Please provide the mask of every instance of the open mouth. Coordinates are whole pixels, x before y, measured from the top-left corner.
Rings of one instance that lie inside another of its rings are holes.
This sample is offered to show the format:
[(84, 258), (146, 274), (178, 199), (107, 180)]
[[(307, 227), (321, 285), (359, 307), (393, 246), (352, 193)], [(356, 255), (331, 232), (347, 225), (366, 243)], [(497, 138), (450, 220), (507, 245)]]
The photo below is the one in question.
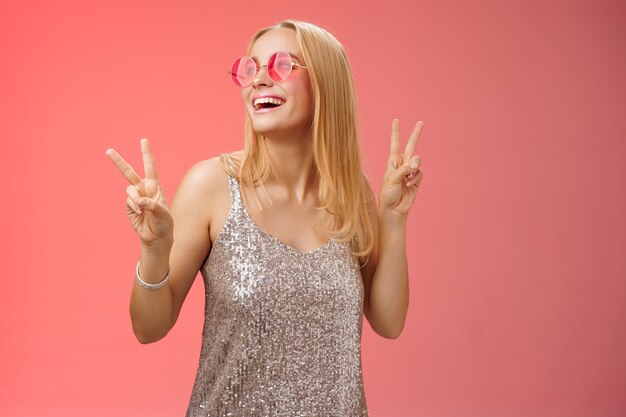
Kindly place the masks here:
[(253, 105), (255, 110), (268, 109), (275, 108), (280, 106), (286, 102), (280, 98), (272, 97), (264, 97), (262, 98), (258, 98), (254, 100)]

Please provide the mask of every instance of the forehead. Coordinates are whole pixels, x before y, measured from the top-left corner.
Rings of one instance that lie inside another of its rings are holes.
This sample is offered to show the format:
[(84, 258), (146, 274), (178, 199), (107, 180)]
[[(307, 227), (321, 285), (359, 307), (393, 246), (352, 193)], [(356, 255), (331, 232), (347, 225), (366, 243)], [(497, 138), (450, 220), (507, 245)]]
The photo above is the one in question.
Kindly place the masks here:
[(298, 57), (302, 56), (300, 48), (297, 41), (296, 33), (294, 30), (287, 28), (279, 28), (270, 31), (264, 34), (255, 41), (250, 51), (250, 55), (262, 61), (268, 59), (275, 51), (284, 51), (292, 54)]

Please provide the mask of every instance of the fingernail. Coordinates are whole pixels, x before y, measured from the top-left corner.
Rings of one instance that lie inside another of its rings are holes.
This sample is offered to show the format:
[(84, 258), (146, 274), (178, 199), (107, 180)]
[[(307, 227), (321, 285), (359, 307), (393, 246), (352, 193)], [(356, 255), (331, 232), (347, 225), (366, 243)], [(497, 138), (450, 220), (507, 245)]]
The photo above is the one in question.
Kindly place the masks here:
[(412, 169), (416, 169), (418, 167), (418, 163), (417, 162), (413, 162), (413, 164), (412, 162), (410, 166), (411, 168)]

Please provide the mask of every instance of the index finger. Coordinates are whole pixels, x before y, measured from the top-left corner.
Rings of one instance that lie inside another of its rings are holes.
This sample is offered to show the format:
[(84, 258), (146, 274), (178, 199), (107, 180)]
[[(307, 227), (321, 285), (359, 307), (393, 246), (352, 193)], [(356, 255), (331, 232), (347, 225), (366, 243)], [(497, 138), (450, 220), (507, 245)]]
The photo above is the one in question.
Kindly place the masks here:
[(139, 176), (129, 164), (113, 149), (109, 148), (106, 152), (106, 156), (116, 165), (119, 170), (124, 176), (131, 184), (136, 185), (140, 183), (141, 179)]
[(400, 154), (400, 141), (399, 120), (395, 118), (392, 122), (391, 136), (390, 145), (390, 154), (393, 155)]
[(424, 124), (422, 121), (418, 121), (415, 126), (413, 131), (410, 136), (405, 149), (404, 156), (404, 161), (406, 162), (410, 160), (414, 153), (420, 135)]
[(148, 139), (145, 138), (140, 141), (140, 143), (142, 154), (144, 167), (144, 171), (146, 178), (151, 179), (158, 179), (157, 169)]

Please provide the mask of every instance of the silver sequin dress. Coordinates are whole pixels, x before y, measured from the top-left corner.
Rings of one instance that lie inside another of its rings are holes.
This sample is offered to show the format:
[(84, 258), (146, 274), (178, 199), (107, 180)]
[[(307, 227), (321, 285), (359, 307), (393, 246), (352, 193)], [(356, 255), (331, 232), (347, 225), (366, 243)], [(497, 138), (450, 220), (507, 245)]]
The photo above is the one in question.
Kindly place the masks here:
[(242, 201), (237, 180), (228, 176), (232, 203), (228, 218), (201, 270), (206, 290), (205, 318), (199, 366), (186, 417), (211, 416), (273, 416), (290, 417), (335, 416), (368, 416), (363, 387), (360, 346), (362, 319), (363, 285), (357, 260), (350, 254), (348, 245), (332, 240), (312, 252), (302, 253), (260, 229), (250, 217)]

